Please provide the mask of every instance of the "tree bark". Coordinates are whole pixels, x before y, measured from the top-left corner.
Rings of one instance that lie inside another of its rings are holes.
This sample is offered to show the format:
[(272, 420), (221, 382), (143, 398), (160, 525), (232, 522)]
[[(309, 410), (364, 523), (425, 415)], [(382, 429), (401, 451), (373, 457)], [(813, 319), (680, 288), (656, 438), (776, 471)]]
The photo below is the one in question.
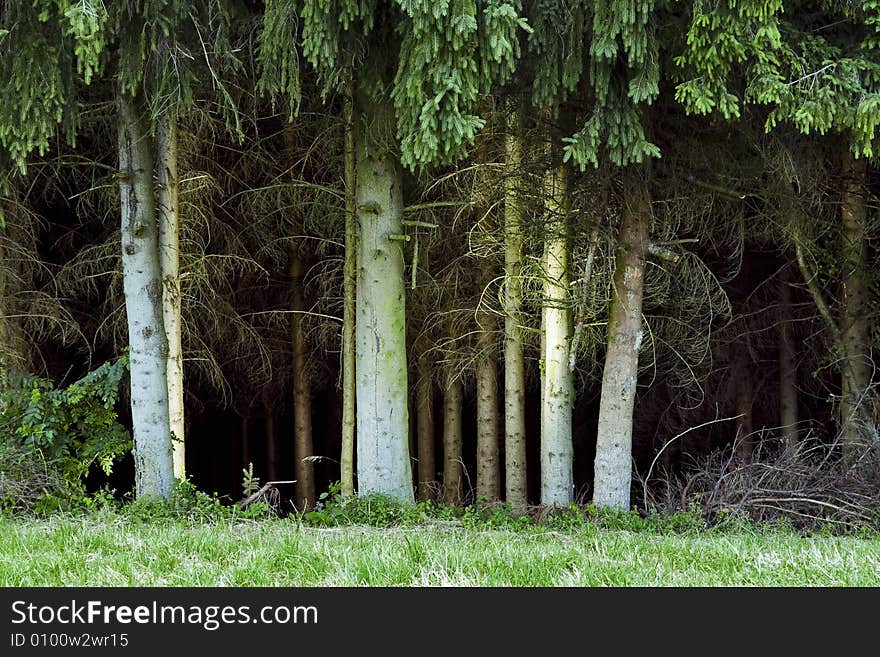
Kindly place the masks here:
[[(306, 305), (303, 291), (305, 267), (300, 249), (300, 235), (304, 231), (300, 214), (294, 209), (289, 250), (289, 271), (291, 291), (291, 343), (293, 374), (294, 456), (294, 476), (296, 480), (295, 505), (300, 512), (307, 512), (314, 508), (316, 500), (314, 473), (314, 463), (309, 459), (314, 455), (310, 382), (308, 374), (308, 347), (303, 328), (303, 322)], [(284, 133), (289, 162), (293, 165), (296, 143), (293, 128), (289, 125)]]
[(360, 494), (381, 493), (402, 502), (414, 500), (408, 440), (407, 374), (405, 326), (404, 260), (400, 242), (394, 239), (402, 234), (403, 201), (401, 172), (397, 158), (386, 146), (392, 141), (396, 123), (390, 102), (372, 99), (366, 91), (358, 95), (356, 127), (357, 193), (356, 197), (358, 226), (356, 312), (356, 392), (358, 487)]
[(857, 458), (866, 441), (868, 430), (869, 415), (867, 411), (871, 374), (870, 351), (870, 328), (868, 317), (871, 301), (866, 269), (867, 205), (865, 193), (867, 167), (865, 159), (856, 159), (848, 151), (843, 155), (842, 166), (843, 187), (842, 196), (842, 257), (844, 266), (842, 331), (844, 352), (844, 367), (849, 369), (850, 376), (842, 375), (842, 393), (840, 406), (842, 441), (845, 458)]
[(167, 365), (168, 345), (164, 326), (162, 307), (163, 289), (159, 255), (155, 188), (153, 183), (154, 165), (146, 123), (142, 99), (129, 97), (119, 88), (117, 92), (118, 124), (119, 182), (121, 198), (122, 258), (124, 291), (129, 341), (132, 425), (134, 438), (135, 486), (137, 498), (153, 497), (168, 498), (172, 492), (174, 480), (167, 383)]
[(185, 479), (185, 421), (182, 340), (182, 313), (179, 268), (179, 231), (180, 223), (179, 200), (179, 181), (177, 163), (177, 131), (176, 118), (172, 112), (167, 112), (159, 118), (157, 129), (156, 193), (159, 218), (159, 255), (163, 287), (162, 304), (163, 319), (168, 346), (166, 362), (170, 429), (172, 436), (174, 476), (179, 479)]
[[(478, 353), (475, 366), (477, 431), (477, 453), (476, 498), (491, 502), (501, 500), (502, 490), (499, 458), (500, 450), (500, 424), (498, 382), (498, 352), (497, 343), (498, 321), (494, 313), (487, 311), (487, 306), (478, 301), (475, 317), (478, 332), (477, 343)], [(476, 158), (478, 167), (474, 201), (476, 209), (476, 221), (494, 224), (494, 212), (489, 208), (495, 182), (488, 169), (487, 139), (478, 143)], [(484, 256), (481, 261), (480, 300), (489, 296), (489, 289), (497, 275), (494, 258)]]
[(630, 505), (633, 412), (637, 385), (639, 351), (642, 340), (642, 303), (644, 284), (645, 264), (651, 208), (646, 181), (632, 170), (626, 175), (625, 204), (618, 242), (618, 249), (607, 332), (608, 340), (601, 391), (596, 452), (594, 464), (594, 484), (593, 501), (597, 507), (627, 511)]
[[(478, 308), (476, 315), (477, 324), (480, 331), (478, 338), (478, 354), (475, 371), (476, 386), (477, 440), (477, 496), (487, 501), (498, 501), (501, 497), (501, 488), (499, 454), (499, 419), (498, 374), (496, 342), (497, 323), (494, 315)], [(491, 261), (487, 258), (483, 263), (482, 281), (484, 289), (491, 284), (494, 274)]]
[(355, 195), (356, 185), (356, 176), (355, 129), (353, 123), (353, 90), (349, 87), (345, 102), (344, 173), (345, 199), (345, 234), (343, 284), (342, 369), (343, 373), (342, 408), (342, 430), (340, 468), (341, 474), (341, 493), (347, 496), (354, 493), (354, 451), (356, 422), (355, 411), (356, 390), (355, 367), (355, 345), (357, 254), (357, 220)]
[(445, 504), (456, 505), (462, 502), (462, 410), (463, 396), (461, 380), (450, 372), (443, 392), (444, 406), (444, 426), (443, 436), (444, 458), (443, 491), (442, 499)]
[(300, 512), (307, 512), (314, 508), (316, 500), (314, 474), (314, 463), (308, 458), (314, 455), (313, 443), (311, 399), (310, 383), (307, 368), (308, 349), (303, 329), (303, 317), (302, 312), (306, 310), (303, 292), (303, 262), (298, 250), (298, 244), (293, 243), (290, 250), (290, 274), (292, 291), (291, 340), (293, 355), (293, 399), (294, 411), (296, 506)]
[(574, 492), (572, 427), (573, 375), (569, 367), (571, 328), (568, 267), (569, 263), (567, 214), (569, 202), (569, 183), (566, 165), (560, 164), (547, 172), (545, 183), (545, 201), (544, 302), (542, 310), (544, 329), (544, 363), (542, 381), (541, 443), (541, 503), (545, 505), (566, 505), (572, 501)]
[(791, 286), (793, 282), (790, 267), (786, 266), (782, 269), (780, 284), (780, 307), (782, 319), (780, 324), (779, 347), (779, 377), (780, 418), (781, 436), (785, 448), (790, 454), (796, 449), (798, 440), (798, 427), (797, 359), (792, 333), (792, 295)]
[(505, 155), (507, 168), (504, 180), (504, 242), (505, 264), (504, 299), (505, 423), (505, 489), (506, 499), (516, 514), (524, 511), (527, 505), (526, 448), (524, 383), (525, 378), (521, 330), (522, 300), (522, 224), (523, 218), (522, 179), (524, 116), (520, 99), (508, 98), (506, 116)]
[(433, 408), (434, 400), (433, 363), (430, 354), (427, 350), (420, 354), (417, 363), (417, 383), (416, 396), (418, 459), (418, 497), (419, 501), (433, 500), (435, 480), (434, 415)]

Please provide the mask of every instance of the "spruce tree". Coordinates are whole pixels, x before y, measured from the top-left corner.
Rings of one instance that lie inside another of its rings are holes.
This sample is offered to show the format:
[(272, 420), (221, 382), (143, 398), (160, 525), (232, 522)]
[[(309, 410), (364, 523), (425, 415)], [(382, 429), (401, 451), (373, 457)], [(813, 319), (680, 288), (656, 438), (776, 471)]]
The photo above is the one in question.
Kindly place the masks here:
[[(415, 168), (448, 163), (465, 156), (483, 122), (475, 113), (482, 94), (512, 72), (518, 52), (517, 32), (521, 22), (518, 3), (504, 0), (401, 1), (305, 0), (298, 6), (275, 0), (267, 3), (260, 57), (264, 65), (262, 88), (275, 96), (285, 96), (291, 109), (298, 107), (299, 85), (298, 48), (315, 69), (327, 95), (351, 79), (355, 134), (357, 238), (356, 346), (357, 471), (359, 494), (382, 493), (404, 502), (414, 499), (408, 443), (407, 372), (405, 333), (404, 244), (402, 167)], [(302, 43), (296, 43), (297, 25)]]

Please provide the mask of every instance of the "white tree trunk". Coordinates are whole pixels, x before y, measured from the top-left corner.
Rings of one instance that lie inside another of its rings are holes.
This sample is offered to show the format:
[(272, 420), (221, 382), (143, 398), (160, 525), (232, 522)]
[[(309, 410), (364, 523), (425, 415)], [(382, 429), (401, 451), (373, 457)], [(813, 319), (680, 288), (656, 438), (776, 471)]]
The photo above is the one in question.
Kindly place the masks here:
[(571, 334), (568, 264), (569, 259), (567, 227), (568, 201), (568, 182), (567, 167), (562, 164), (548, 172), (545, 193), (545, 202), (544, 303), (543, 307), (544, 343), (544, 369), (542, 381), (541, 444), (541, 503), (545, 505), (565, 505), (572, 501), (574, 492), (572, 427), (573, 375), (569, 367), (569, 354)]
[(633, 413), (637, 382), (639, 349), (642, 341), (642, 302), (644, 283), (645, 261), (650, 213), (650, 203), (645, 182), (635, 175), (629, 175), (627, 181), (626, 200), (618, 242), (619, 250), (613, 282), (613, 293), (607, 330), (607, 349), (601, 391), (594, 473), (593, 503), (599, 508), (609, 508), (625, 511), (629, 509), (632, 472), (632, 437)]
[(403, 202), (401, 175), (397, 159), (382, 142), (384, 138), (370, 139), (375, 129), (390, 139), (395, 123), (392, 109), (367, 100), (361, 107), (357, 125), (370, 127), (357, 135), (357, 217), (358, 221), (356, 315), (356, 390), (358, 493), (381, 493), (403, 502), (414, 502), (409, 446), (409, 434), (405, 318), (404, 260), (400, 242), (392, 238), (401, 235)]
[(162, 312), (163, 287), (159, 258), (153, 159), (141, 104), (119, 90), (117, 94), (118, 118), (118, 145), (120, 177), (123, 279), (129, 341), (132, 422), (134, 438), (135, 480), (137, 497), (169, 497), (174, 483), (166, 372), (167, 345)]
[(182, 316), (179, 271), (179, 196), (177, 164), (177, 130), (175, 117), (169, 112), (160, 117), (157, 127), (156, 190), (158, 215), (159, 255), (163, 287), (162, 304), (163, 321), (168, 344), (166, 363), (170, 430), (172, 434), (174, 476), (179, 479), (186, 479), (185, 466), (184, 393), (182, 343)]
[(504, 181), (504, 244), (505, 262), (504, 301), (505, 423), (505, 487), (506, 499), (516, 513), (524, 511), (527, 504), (525, 405), (524, 389), (525, 379), (521, 330), (522, 296), (522, 223), (523, 209), (521, 193), (524, 117), (518, 99), (509, 99), (506, 114), (505, 156), (507, 169)]

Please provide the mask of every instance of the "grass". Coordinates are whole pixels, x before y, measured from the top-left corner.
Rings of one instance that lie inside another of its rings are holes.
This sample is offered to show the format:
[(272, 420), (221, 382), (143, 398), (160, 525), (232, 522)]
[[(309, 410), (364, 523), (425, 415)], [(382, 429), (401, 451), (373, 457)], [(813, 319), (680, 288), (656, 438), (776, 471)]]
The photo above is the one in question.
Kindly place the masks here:
[(147, 522), (111, 513), (79, 516), (60, 515), (44, 519), (0, 517), (0, 585), (9, 586), (746, 586), (880, 586), (880, 540), (845, 536), (802, 537), (791, 531), (749, 531), (664, 533), (621, 530), (587, 526), (565, 531), (464, 528), (459, 522), (434, 520), (413, 526), (380, 528), (367, 526), (312, 527), (290, 519), (192, 521), (175, 519)]

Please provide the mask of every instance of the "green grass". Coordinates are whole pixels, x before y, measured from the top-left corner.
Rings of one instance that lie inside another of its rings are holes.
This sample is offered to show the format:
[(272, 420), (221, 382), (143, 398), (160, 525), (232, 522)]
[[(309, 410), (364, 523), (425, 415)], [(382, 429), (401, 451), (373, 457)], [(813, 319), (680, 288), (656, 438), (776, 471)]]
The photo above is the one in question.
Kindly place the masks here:
[(751, 531), (663, 533), (605, 529), (591, 526), (560, 532), (536, 529), (524, 531), (469, 529), (454, 521), (432, 521), (409, 527), (311, 527), (289, 519), (144, 522), (111, 513), (88, 516), (57, 516), (46, 519), (0, 518), (0, 585), (9, 586), (636, 586), (880, 586), (880, 540), (845, 536), (802, 537), (791, 531)]

